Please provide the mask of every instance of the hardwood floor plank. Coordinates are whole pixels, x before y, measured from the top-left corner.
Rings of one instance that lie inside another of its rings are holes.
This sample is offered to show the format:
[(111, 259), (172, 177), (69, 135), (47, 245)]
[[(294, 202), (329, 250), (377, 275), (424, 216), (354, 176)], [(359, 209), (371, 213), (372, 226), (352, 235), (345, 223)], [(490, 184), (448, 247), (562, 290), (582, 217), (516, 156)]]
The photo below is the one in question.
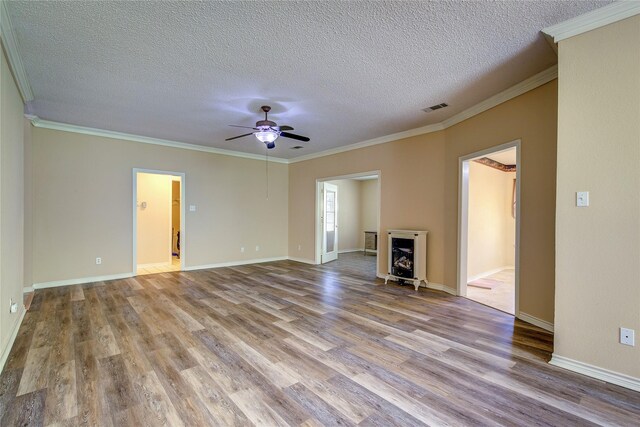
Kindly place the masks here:
[(314, 266), (287, 261), (187, 272), (172, 272), (111, 281), (36, 290), (0, 379), (0, 424), (7, 425), (98, 426), (133, 426), (288, 425), (292, 426), (347, 425), (377, 426), (468, 425), (545, 426), (640, 425), (640, 393), (548, 365), (553, 346), (553, 334), (477, 303), (437, 291), (385, 283), (375, 276), (377, 258), (345, 253), (332, 263)]
[(22, 375), (17, 394), (19, 396), (39, 390), (47, 387), (49, 376), (49, 366), (50, 362), (49, 357), (52, 349), (48, 346), (30, 348)]

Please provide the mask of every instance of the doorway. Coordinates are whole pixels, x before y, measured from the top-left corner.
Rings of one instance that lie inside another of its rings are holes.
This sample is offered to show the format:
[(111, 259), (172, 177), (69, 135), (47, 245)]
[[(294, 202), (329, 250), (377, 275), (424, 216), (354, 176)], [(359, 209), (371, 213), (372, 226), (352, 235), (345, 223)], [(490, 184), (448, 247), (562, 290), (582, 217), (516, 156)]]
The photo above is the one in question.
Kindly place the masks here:
[(139, 169), (133, 169), (133, 275), (142, 275), (183, 270), (185, 257), (184, 244), (185, 217), (184, 188), (184, 173)]
[(458, 295), (465, 297), (513, 315), (519, 315), (519, 216), (520, 172), (520, 140), (464, 156), (459, 159), (459, 216)]
[(340, 264), (344, 263), (365, 273), (377, 274), (377, 237), (379, 229), (380, 195), (380, 171), (324, 178), (317, 181), (316, 218), (316, 264), (323, 264), (330, 263), (337, 260)]

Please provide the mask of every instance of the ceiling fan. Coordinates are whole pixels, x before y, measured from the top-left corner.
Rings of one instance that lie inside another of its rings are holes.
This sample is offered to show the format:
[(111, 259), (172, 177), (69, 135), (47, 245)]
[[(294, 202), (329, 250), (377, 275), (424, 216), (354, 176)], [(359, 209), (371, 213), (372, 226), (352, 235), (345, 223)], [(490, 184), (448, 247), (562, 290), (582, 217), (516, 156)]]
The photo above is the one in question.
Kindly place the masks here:
[(310, 141), (310, 138), (286, 132), (295, 129), (290, 126), (279, 126), (274, 122), (268, 119), (268, 113), (271, 109), (271, 106), (262, 106), (261, 109), (265, 114), (264, 120), (257, 121), (255, 127), (251, 127), (235, 125), (228, 125), (234, 127), (245, 128), (255, 130), (253, 132), (225, 139), (228, 141), (254, 134), (258, 140), (266, 144), (267, 149), (271, 149), (275, 148), (275, 141), (279, 136), (306, 142)]

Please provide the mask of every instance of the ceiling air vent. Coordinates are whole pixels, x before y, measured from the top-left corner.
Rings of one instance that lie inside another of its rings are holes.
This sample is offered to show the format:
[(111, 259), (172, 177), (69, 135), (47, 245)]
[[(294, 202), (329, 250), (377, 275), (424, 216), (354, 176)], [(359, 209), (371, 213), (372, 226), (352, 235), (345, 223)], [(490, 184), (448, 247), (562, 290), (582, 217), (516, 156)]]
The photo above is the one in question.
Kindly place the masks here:
[(423, 111), (427, 113), (444, 108), (448, 106), (449, 105), (445, 103), (441, 103), (430, 107), (425, 108), (421, 111)]
[(292, 146), (294, 147), (290, 147), (290, 148), (295, 150), (305, 148), (302, 146)]

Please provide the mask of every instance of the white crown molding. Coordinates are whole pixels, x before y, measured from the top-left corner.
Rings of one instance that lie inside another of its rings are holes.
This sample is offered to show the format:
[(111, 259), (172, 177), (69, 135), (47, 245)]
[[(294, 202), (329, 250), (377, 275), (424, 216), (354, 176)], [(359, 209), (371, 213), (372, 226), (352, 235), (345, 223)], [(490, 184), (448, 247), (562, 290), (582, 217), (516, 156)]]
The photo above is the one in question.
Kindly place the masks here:
[(640, 1), (633, 0), (631, 1), (619, 1), (552, 26), (544, 28), (542, 32), (552, 38), (553, 42), (556, 43), (563, 40), (604, 26), (636, 15), (640, 14)]
[(613, 384), (621, 386), (636, 391), (640, 391), (640, 379), (627, 375), (612, 371), (582, 362), (554, 354), (553, 354), (549, 364), (591, 377)]
[[(216, 148), (174, 141), (143, 136), (119, 132), (81, 126), (45, 120), (33, 115), (24, 115), (31, 122), (34, 127), (82, 134), (103, 137), (170, 147), (204, 152), (223, 155), (263, 161), (265, 157), (260, 155)], [(269, 162), (282, 163), (289, 163), (287, 159), (269, 157)]]
[(48, 288), (65, 286), (81, 284), (90, 283), (101, 281), (117, 280), (122, 279), (134, 277), (131, 272), (125, 273), (109, 275), (89, 277), (46, 282), (36, 283), (32, 285), (31, 289), (35, 290)]
[(558, 78), (558, 66), (555, 65), (507, 89), (469, 108), (442, 122), (445, 129), (450, 127), (499, 105), (549, 82)]
[(23, 63), (19, 50), (16, 36), (9, 16), (5, 0), (0, 1), (0, 34), (4, 48), (7, 54), (7, 60), (15, 78), (22, 98), (24, 103), (32, 101), (34, 97)]
[(558, 67), (555, 65), (487, 99), (461, 112), (442, 122), (385, 136), (353, 144), (298, 157), (289, 160), (290, 164), (362, 148), (394, 141), (415, 136), (443, 130), (488, 110), (547, 83), (557, 78), (558, 74)]
[[(390, 142), (419, 135), (440, 131), (459, 123), (556, 79), (558, 74), (558, 69), (556, 65), (533, 76), (465, 110), (442, 122), (384, 136), (332, 149), (288, 159), (269, 157), (270, 161), (277, 163), (290, 164), (341, 153)], [(265, 160), (262, 155), (253, 154), (198, 145), (100, 129), (56, 122), (41, 119), (33, 114), (24, 116), (36, 127), (130, 141), (198, 151), (257, 160)]]
[(289, 160), (289, 163), (294, 163), (332, 155), (367, 147), (386, 143), (423, 134), (439, 131), (445, 129), (440, 122), (422, 127), (413, 129), (384, 136), (364, 141), (319, 152), (301, 156)]
[(27, 310), (24, 307), (24, 305), (20, 305), (21, 309), (20, 318), (16, 323), (13, 330), (10, 338), (6, 346), (2, 351), (2, 355), (0, 357), (0, 372), (2, 372), (5, 364), (11, 351), (21, 325), (25, 316)]
[(554, 331), (554, 324), (538, 318), (523, 312), (519, 312), (519, 313), (516, 317), (521, 320), (525, 322), (529, 323), (540, 328), (553, 333)]

